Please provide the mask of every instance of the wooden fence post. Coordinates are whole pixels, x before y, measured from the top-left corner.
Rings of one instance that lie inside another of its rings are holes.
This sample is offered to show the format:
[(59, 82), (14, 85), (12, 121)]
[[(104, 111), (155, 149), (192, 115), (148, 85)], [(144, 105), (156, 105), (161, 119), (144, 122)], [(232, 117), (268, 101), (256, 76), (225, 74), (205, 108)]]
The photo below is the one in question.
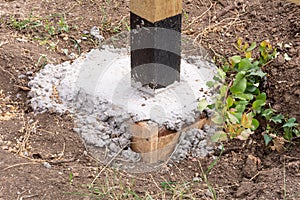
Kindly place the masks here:
[(147, 88), (154, 89), (166, 87), (176, 81), (180, 81), (181, 46), (182, 6), (182, 0), (131, 0), (130, 6), (131, 38), (131, 71), (132, 83), (140, 85)]

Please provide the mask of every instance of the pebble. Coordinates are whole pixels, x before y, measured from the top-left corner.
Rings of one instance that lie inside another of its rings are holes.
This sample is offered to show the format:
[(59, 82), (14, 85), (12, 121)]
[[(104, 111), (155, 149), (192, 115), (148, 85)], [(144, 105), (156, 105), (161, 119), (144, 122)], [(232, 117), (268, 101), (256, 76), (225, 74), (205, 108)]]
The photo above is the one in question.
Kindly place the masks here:
[(2, 149), (5, 150), (9, 150), (9, 147), (7, 146), (2, 146)]
[(202, 181), (201, 178), (197, 177), (194, 177), (193, 180), (193, 182), (201, 182)]
[(52, 166), (47, 162), (44, 162), (43, 165), (45, 168), (50, 169), (51, 169)]
[(27, 78), (27, 76), (23, 74), (22, 74), (18, 76), (18, 79), (23, 79)]

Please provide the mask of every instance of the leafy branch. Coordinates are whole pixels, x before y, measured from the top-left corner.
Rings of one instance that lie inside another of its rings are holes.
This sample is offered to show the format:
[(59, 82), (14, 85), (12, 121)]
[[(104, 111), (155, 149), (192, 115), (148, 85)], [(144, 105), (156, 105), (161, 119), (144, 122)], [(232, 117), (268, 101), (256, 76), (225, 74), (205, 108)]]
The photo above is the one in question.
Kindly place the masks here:
[(199, 107), (200, 111), (207, 109), (211, 109), (215, 110), (212, 120), (219, 129), (211, 138), (215, 142), (236, 138), (244, 141), (260, 127), (259, 119), (265, 119), (267, 123), (264, 133), (265, 144), (268, 145), (272, 140), (276, 148), (276, 141), (282, 132), (283, 137), (281, 141), (285, 140), (289, 141), (294, 137), (299, 137), (298, 123), (295, 118), (288, 118), (278, 113), (267, 105), (267, 96), (265, 92), (261, 91), (260, 85), (268, 73), (263, 72), (264, 67), (273, 61), (278, 54), (277, 52), (268, 41), (261, 42), (258, 48), (257, 57), (253, 56), (257, 47), (256, 43), (249, 44), (238, 39), (236, 47), (242, 56), (238, 55), (229, 58), (218, 71), (212, 81), (206, 83), (211, 90), (211, 92), (215, 94), (213, 104), (209, 104), (206, 100), (199, 101)]

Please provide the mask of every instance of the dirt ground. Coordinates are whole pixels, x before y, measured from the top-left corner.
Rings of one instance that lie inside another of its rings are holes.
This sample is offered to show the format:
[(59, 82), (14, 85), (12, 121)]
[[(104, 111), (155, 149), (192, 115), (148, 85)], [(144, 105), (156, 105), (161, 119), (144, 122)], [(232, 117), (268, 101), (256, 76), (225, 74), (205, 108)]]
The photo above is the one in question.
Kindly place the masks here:
[[(225, 151), (208, 175), (204, 177), (201, 169), (206, 170), (219, 153), (202, 159), (191, 158), (181, 163), (172, 163), (159, 171), (145, 174), (131, 174), (104, 167), (101, 163), (89, 155), (79, 137), (73, 131), (72, 117), (67, 114), (62, 116), (49, 112), (37, 115), (33, 111), (28, 102), (27, 94), (29, 89), (27, 84), (31, 77), (46, 63), (59, 63), (73, 59), (80, 54), (98, 46), (96, 39), (84, 33), (94, 26), (98, 26), (105, 39), (121, 31), (126, 31), (129, 21), (129, 0), (72, 0), (68, 1), (58, 0), (0, 0), (0, 148), (0, 200), (25, 199), (166, 199), (213, 199), (212, 187), (215, 191), (218, 199), (300, 199), (300, 160), (299, 147), (294, 144), (287, 145), (285, 151), (278, 153), (265, 146), (260, 131), (248, 141), (231, 141), (225, 144)], [(184, 0), (184, 32), (211, 52), (215, 57), (228, 57), (237, 53), (234, 45), (238, 37), (250, 42), (260, 42), (267, 39), (277, 48), (280, 54), (276, 60), (268, 65), (265, 70), (269, 75), (265, 86), (271, 105), (275, 109), (300, 121), (300, 6), (283, 0), (256, 0), (248, 1), (212, 0), (208, 1), (196, 0)], [(68, 31), (54, 32), (59, 29), (63, 30), (68, 25)], [(29, 20), (30, 22), (20, 23)]]

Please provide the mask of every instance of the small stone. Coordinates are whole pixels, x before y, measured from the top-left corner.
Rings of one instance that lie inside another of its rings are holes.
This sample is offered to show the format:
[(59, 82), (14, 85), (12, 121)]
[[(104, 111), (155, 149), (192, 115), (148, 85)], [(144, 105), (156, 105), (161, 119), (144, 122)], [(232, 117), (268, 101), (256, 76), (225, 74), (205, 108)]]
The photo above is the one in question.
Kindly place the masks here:
[(47, 162), (44, 162), (43, 165), (45, 168), (50, 169), (51, 169), (52, 166)]
[(19, 93), (17, 93), (16, 96), (17, 99), (21, 99), (21, 94)]
[(84, 151), (83, 154), (84, 156), (88, 156), (88, 155), (87, 151)]
[(109, 146), (109, 148), (112, 152), (117, 153), (120, 149), (120, 147), (114, 143), (112, 142)]
[(7, 146), (2, 146), (2, 149), (5, 150), (9, 150), (9, 147)]
[(128, 150), (123, 150), (122, 155), (125, 159), (135, 162), (136, 162), (140, 161), (141, 157), (140, 154), (133, 151), (129, 148)]
[(27, 78), (27, 76), (23, 74), (22, 74), (18, 76), (18, 79), (23, 79)]
[(201, 178), (197, 177), (194, 177), (193, 180), (193, 182), (201, 182)]
[(212, 192), (208, 189), (207, 188), (205, 195), (209, 197), (213, 197), (213, 196)]

